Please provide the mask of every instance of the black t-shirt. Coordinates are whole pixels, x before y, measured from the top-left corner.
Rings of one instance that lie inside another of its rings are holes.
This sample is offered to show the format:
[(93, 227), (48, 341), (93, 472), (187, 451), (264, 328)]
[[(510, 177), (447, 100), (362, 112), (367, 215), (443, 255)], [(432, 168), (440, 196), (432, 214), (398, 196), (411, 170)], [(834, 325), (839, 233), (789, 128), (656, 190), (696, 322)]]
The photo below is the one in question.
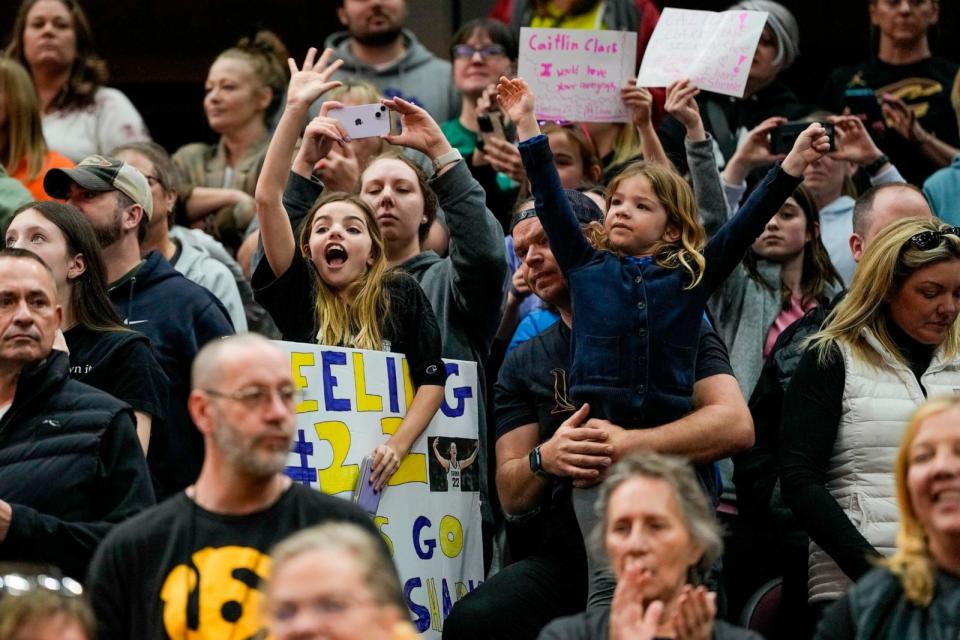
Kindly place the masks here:
[(307, 527), (329, 521), (345, 521), (358, 524), (381, 539), (368, 515), (351, 503), (295, 483), (274, 504), (261, 512), (245, 515), (220, 515), (200, 508), (182, 492), (114, 528), (99, 547), (90, 568), (86, 587), (97, 616), (99, 640), (210, 638), (253, 638), (263, 632), (261, 579), (266, 579), (270, 565), (268, 554), (272, 547), (290, 534)]
[[(539, 442), (547, 441), (572, 413), (567, 390), (571, 335), (570, 328), (561, 320), (538, 335), (520, 345), (507, 355), (494, 388), (496, 431), (497, 438), (519, 427), (533, 423), (539, 424)], [(510, 545), (536, 548), (539, 555), (555, 554), (572, 562), (574, 553), (583, 552), (583, 543), (569, 497), (569, 482), (555, 482), (540, 502), (541, 513), (526, 524), (516, 534)], [(694, 379), (699, 380), (718, 374), (733, 374), (726, 348), (717, 334), (705, 320), (701, 325)], [(709, 488), (713, 482), (713, 465), (699, 465), (698, 470)]]
[[(516, 348), (506, 357), (495, 386), (495, 414), (497, 439), (513, 429), (536, 422), (540, 428), (540, 442), (549, 439), (573, 411), (564, 407), (570, 405), (567, 388), (570, 359), (570, 328), (561, 321)], [(699, 380), (718, 374), (733, 374), (725, 346), (715, 331), (704, 321), (701, 326), (696, 363), (695, 379)]]
[[(847, 88), (871, 88), (877, 97), (890, 93), (903, 99), (913, 110), (923, 128), (945, 142), (954, 146), (959, 144), (957, 116), (950, 102), (950, 94), (958, 72), (958, 64), (941, 58), (931, 57), (915, 63), (904, 65), (893, 65), (874, 59), (834, 71), (824, 86), (820, 103), (834, 113), (841, 113), (845, 106), (845, 92)], [(894, 131), (888, 131), (877, 138), (878, 146), (885, 152), (908, 181), (919, 186), (937, 167), (919, 151), (917, 145), (906, 140)]]
[(128, 404), (136, 411), (150, 415), (154, 424), (163, 420), (168, 402), (168, 379), (157, 360), (149, 341), (145, 335), (132, 331), (93, 331), (79, 324), (64, 332), (69, 351), (71, 377), (103, 391)]
[[(383, 351), (402, 353), (406, 356), (413, 384), (417, 387), (424, 385), (445, 385), (446, 371), (441, 358), (442, 338), (433, 308), (415, 279), (400, 270), (391, 270), (384, 275), (384, 283), (389, 299), (388, 318), (383, 319), (381, 328), (384, 344)], [(285, 273), (276, 279), (267, 260), (262, 259), (253, 273), (252, 283), (256, 299), (270, 314), (280, 331), (284, 340), (305, 343), (316, 343), (318, 330), (311, 267), (307, 260), (297, 255)]]

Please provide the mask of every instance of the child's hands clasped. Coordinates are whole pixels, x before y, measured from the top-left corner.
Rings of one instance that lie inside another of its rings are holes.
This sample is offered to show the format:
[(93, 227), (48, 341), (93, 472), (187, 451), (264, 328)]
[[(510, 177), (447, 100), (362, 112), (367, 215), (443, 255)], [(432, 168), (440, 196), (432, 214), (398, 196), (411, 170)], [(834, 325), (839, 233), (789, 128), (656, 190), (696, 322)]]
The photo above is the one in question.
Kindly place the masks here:
[(830, 149), (829, 137), (824, 127), (819, 123), (813, 123), (799, 135), (793, 147), (784, 160), (781, 166), (785, 172), (795, 177), (801, 177), (806, 167), (811, 163), (824, 156)]

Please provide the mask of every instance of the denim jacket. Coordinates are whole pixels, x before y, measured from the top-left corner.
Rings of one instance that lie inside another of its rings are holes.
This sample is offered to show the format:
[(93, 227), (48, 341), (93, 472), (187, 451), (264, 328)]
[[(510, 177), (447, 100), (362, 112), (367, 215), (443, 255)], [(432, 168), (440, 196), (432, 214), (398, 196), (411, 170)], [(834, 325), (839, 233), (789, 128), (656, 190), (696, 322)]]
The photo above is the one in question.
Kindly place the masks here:
[(574, 317), (569, 394), (575, 403), (591, 402), (591, 413), (629, 427), (655, 426), (675, 420), (691, 410), (697, 340), (707, 300), (742, 259), (748, 248), (801, 180), (784, 172), (779, 166), (773, 167), (740, 210), (708, 242), (703, 252), (707, 264), (700, 284), (687, 290), (691, 277), (685, 268), (663, 268), (654, 261), (635, 261), (592, 248), (566, 200), (546, 137), (541, 134), (518, 145), (535, 199), (535, 207), (556, 258), (568, 282)]

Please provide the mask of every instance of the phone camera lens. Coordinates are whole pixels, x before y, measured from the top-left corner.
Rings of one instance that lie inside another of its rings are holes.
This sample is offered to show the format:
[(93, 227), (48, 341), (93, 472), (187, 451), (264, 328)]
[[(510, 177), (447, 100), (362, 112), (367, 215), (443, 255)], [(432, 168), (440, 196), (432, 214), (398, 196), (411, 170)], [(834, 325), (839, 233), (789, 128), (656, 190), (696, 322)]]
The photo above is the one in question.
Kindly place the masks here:
[(375, 115), (376, 118), (380, 118), (381, 117), (381, 113), (380, 112), (376, 112)]

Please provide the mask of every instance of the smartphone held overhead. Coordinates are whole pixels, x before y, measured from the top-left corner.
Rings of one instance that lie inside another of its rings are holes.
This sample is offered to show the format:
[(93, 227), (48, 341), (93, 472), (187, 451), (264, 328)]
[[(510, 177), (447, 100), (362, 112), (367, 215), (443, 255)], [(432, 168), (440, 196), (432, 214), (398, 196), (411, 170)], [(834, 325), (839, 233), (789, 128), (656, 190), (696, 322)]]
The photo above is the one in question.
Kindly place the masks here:
[[(812, 123), (807, 121), (797, 121), (793, 122), (787, 122), (775, 128), (771, 133), (770, 149), (773, 154), (784, 154), (789, 153), (800, 134), (808, 128)], [(820, 123), (826, 131), (829, 138), (831, 152), (836, 149), (835, 142), (835, 129), (833, 123)]]
[(378, 103), (339, 108), (330, 110), (327, 115), (337, 120), (344, 128), (351, 139), (356, 139), (387, 136), (391, 131), (391, 119), (390, 112), (385, 105)]

